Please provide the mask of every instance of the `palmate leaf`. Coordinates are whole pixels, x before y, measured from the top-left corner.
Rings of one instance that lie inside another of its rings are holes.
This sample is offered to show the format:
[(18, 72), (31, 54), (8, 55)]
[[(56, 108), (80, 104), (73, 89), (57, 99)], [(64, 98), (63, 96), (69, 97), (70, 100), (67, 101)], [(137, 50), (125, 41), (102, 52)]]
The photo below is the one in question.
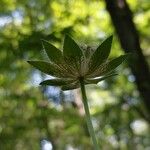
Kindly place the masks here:
[(65, 77), (70, 77), (69, 74), (68, 74), (65, 72), (64, 72), (61, 70), (60, 69), (57, 65), (47, 62), (43, 61), (27, 61), (27, 62), (36, 68), (44, 73), (46, 73), (46, 74), (60, 78)]
[(44, 85), (57, 86), (62, 86), (70, 84), (74, 82), (74, 80), (68, 79), (48, 79), (50, 80), (46, 80), (40, 83), (40, 85)]
[(112, 36), (108, 37), (96, 50), (92, 48), (88, 47), (83, 48), (83, 52), (78, 45), (72, 38), (67, 35), (65, 37), (63, 49), (63, 53), (58, 49), (47, 41), (43, 41), (43, 45), (46, 52), (50, 60), (50, 62), (40, 61), (28, 61), (29, 65), (30, 64), (41, 71), (52, 76), (56, 77), (56, 79), (45, 80), (39, 84), (44, 85), (59, 86), (64, 90), (68, 90), (75, 89), (80, 87), (79, 81), (78, 81), (80, 77), (83, 77), (84, 79), (85, 84), (97, 84), (97, 83), (110, 77), (115, 75), (117, 75), (111, 72), (122, 63), (130, 54), (123, 55), (110, 61), (107, 61), (110, 52), (112, 40)]
[(63, 49), (63, 53), (64, 59), (65, 59), (67, 63), (69, 63), (75, 67), (76, 67), (77, 71), (79, 71), (81, 67), (81, 60), (83, 56), (83, 52), (82, 51), (78, 45), (70, 36), (66, 35), (64, 41)]
[(42, 40), (43, 45), (44, 49), (46, 52), (50, 60), (51, 61), (57, 64), (61, 63), (63, 61), (63, 57), (62, 52), (50, 43), (48, 41), (44, 40)]
[(101, 43), (93, 54), (90, 60), (89, 65), (90, 65), (89, 67), (91, 71), (92, 71), (96, 70), (98, 66), (102, 64), (108, 57), (110, 53), (111, 47), (113, 36), (111, 36), (109, 37)]

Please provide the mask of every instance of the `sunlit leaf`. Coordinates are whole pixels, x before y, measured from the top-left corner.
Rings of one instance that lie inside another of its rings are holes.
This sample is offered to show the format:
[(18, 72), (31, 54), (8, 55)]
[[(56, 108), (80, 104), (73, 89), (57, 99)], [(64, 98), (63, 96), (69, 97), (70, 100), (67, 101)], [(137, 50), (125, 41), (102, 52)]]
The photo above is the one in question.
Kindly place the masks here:
[(64, 57), (72, 57), (79, 58), (80, 59), (83, 55), (82, 51), (76, 42), (68, 35), (66, 35), (64, 41), (63, 51)]

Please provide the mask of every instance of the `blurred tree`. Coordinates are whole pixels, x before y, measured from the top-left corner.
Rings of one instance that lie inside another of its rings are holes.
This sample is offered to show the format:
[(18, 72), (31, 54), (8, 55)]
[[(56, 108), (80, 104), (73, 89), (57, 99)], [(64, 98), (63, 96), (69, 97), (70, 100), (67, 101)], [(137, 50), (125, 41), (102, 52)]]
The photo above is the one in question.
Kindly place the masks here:
[(140, 46), (139, 37), (138, 33), (134, 24), (133, 21), (132, 13), (126, 1), (124, 0), (106, 0), (107, 11), (108, 10), (109, 11), (111, 18), (119, 38), (122, 47), (125, 52), (130, 52), (133, 54), (132, 57), (129, 62), (129, 66), (131, 67), (132, 72), (135, 77), (135, 81), (137, 85), (139, 91), (142, 97), (146, 107), (150, 115), (150, 99), (149, 101), (150, 93), (150, 74), (149, 67), (142, 52), (142, 50)]

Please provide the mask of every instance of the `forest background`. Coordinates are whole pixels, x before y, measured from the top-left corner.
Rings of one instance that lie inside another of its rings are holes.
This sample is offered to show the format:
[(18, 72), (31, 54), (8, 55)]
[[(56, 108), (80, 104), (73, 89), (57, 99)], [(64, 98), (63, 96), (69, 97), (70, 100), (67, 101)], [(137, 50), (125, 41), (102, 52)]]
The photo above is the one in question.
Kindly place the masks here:
[(150, 58), (150, 4), (149, 0), (59, 0), (26, 0), (22, 1), (16, 0), (0, 0), (0, 150), (37, 150), (51, 143), (54, 150), (91, 150), (92, 146), (84, 117), (84, 112), (80, 97), (80, 90), (76, 90), (63, 92), (58, 88), (54, 87), (42, 87), (38, 85), (43, 79), (48, 78), (25, 62), (29, 59), (41, 59), (46, 56), (42, 49), (41, 39), (45, 39), (53, 43), (56, 47), (61, 48), (64, 36), (67, 33), (81, 44), (85, 43), (95, 47), (107, 37), (112, 34), (114, 35), (112, 49), (110, 58), (118, 56), (126, 52), (132, 52), (134, 57), (118, 68), (119, 75), (93, 86), (90, 85), (86, 86), (93, 123), (100, 147), (104, 150), (112, 149), (117, 150), (150, 150), (150, 130), (149, 126), (150, 120), (150, 74), (149, 70)]

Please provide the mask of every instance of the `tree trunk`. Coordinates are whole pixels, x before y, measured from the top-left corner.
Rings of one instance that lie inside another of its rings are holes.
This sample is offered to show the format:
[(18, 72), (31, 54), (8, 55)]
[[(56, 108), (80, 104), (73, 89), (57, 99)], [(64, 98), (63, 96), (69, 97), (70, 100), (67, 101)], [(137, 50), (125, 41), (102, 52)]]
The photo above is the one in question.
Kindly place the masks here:
[(121, 46), (125, 52), (129, 52), (133, 53), (133, 57), (129, 60), (129, 65), (131, 69), (133, 74), (135, 77), (135, 81), (140, 94), (143, 99), (145, 105), (149, 113), (150, 113), (150, 73), (148, 65), (145, 59), (140, 46), (139, 38), (138, 33), (132, 19), (132, 13), (126, 1), (124, 0), (105, 0), (106, 4), (106, 7), (110, 15), (116, 31), (120, 41), (121, 45)]

